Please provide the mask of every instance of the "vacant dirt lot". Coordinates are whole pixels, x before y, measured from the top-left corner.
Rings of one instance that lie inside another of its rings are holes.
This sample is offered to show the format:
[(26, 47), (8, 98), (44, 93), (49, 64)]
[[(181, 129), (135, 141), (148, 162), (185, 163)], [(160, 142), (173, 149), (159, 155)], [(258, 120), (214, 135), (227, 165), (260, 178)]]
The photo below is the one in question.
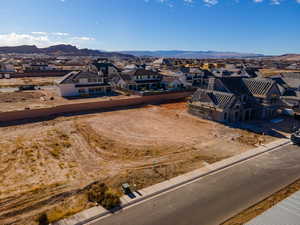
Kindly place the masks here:
[(54, 85), (56, 80), (62, 79), (59, 77), (30, 77), (28, 78), (16, 78), (4, 79), (0, 79), (0, 87), (17, 87), (23, 85), (32, 85), (45, 86)]
[(101, 101), (106, 101), (112, 99), (125, 99), (133, 97), (138, 97), (134, 95), (128, 96), (122, 95), (110, 96), (92, 97), (67, 99), (59, 96), (59, 91), (57, 87), (52, 89), (45, 89), (30, 91), (3, 92), (2, 93), (0, 89), (0, 111), (4, 112), (18, 110), (23, 110), (26, 108), (33, 109), (46, 108), (61, 105), (71, 104), (92, 102)]
[(263, 77), (267, 77), (275, 75), (279, 75), (281, 73), (287, 73), (292, 72), (290, 73), (300, 72), (300, 70), (287, 70), (271, 69), (261, 69), (260, 72), (262, 73)]
[(11, 92), (0, 92), (0, 112), (2, 111), (3, 112), (17, 110), (23, 110), (26, 108), (34, 109), (37, 108), (43, 108), (57, 105), (58, 104), (62, 103), (67, 100), (62, 99), (64, 98), (59, 97), (56, 91), (44, 90), (35, 90), (37, 91), (33, 91)]
[(98, 180), (102, 181), (120, 193), (120, 184), (124, 182), (134, 183), (138, 189), (161, 181), (237, 154), (252, 148), (259, 143), (270, 141), (274, 138), (255, 134), (197, 118), (186, 113), (186, 103), (174, 103), (157, 106), (148, 106), (143, 108), (101, 113), (81, 116), (63, 117), (50, 121), (0, 128), (0, 224), (36, 224), (37, 215), (45, 211), (53, 221), (91, 206), (86, 200), (83, 188), (92, 182)]

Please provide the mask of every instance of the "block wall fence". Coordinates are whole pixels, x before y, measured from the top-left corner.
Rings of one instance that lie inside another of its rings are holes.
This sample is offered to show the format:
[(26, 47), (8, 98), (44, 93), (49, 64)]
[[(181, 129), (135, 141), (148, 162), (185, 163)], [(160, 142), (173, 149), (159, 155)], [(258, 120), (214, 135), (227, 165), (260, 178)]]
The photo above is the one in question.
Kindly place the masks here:
[(18, 121), (18, 120), (35, 119), (44, 118), (42, 117), (58, 116), (70, 113), (78, 113), (87, 111), (106, 110), (112, 110), (124, 107), (140, 106), (146, 104), (157, 104), (175, 100), (183, 99), (193, 94), (192, 90), (187, 92), (182, 92), (172, 93), (157, 95), (137, 97), (125, 99), (115, 100), (100, 101), (96, 102), (82, 103), (78, 103), (62, 105), (49, 108), (33, 109), (14, 111), (4, 112), (0, 112), (0, 123)]

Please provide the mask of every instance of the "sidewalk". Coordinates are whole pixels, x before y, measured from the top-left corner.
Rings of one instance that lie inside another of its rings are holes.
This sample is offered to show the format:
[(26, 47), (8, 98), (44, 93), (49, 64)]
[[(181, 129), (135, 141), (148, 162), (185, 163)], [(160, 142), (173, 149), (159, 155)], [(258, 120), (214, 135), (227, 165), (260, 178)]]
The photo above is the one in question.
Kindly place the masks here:
[[(121, 206), (123, 209), (132, 205), (140, 203), (154, 197), (156, 197), (160, 194), (175, 190), (202, 177), (215, 173), (239, 163), (269, 151), (271, 151), (276, 148), (290, 143), (289, 139), (281, 139), (276, 141), (245, 152), (241, 154), (221, 161), (213, 164), (209, 164), (201, 168), (165, 181), (143, 189), (139, 190), (139, 192), (142, 196), (135, 192), (136, 198), (132, 199), (127, 196), (121, 197)], [(112, 214), (101, 206), (97, 206), (83, 211), (75, 215), (55, 223), (53, 224), (60, 225), (74, 225), (87, 224), (92, 221), (101, 217), (106, 216)]]

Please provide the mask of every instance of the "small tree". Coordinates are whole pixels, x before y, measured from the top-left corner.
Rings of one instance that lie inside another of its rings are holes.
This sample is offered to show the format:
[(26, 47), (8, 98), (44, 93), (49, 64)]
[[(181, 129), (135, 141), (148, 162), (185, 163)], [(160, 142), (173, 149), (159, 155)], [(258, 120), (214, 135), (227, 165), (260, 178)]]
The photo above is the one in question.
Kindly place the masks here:
[(107, 209), (111, 209), (119, 205), (120, 204), (120, 200), (118, 195), (107, 187), (104, 183), (94, 183), (90, 188), (88, 192), (88, 200), (92, 202), (95, 202), (101, 205), (105, 208)]
[(108, 187), (103, 183), (96, 183), (94, 184), (93, 184), (88, 192), (88, 200), (92, 202), (95, 202), (100, 204), (103, 199), (104, 199), (105, 193), (108, 189)]
[(102, 199), (101, 204), (104, 208), (109, 209), (113, 209), (115, 207), (120, 205), (120, 199), (118, 195), (114, 192), (111, 190), (109, 190), (105, 192), (105, 196), (103, 200)]

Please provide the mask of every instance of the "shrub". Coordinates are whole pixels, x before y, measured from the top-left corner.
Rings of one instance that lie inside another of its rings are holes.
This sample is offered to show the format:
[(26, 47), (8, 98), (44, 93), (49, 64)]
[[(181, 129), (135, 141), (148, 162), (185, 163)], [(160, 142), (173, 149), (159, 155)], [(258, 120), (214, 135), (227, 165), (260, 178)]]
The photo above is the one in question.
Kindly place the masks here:
[(92, 185), (88, 191), (88, 200), (92, 202), (95, 202), (101, 205), (105, 208), (107, 209), (111, 209), (119, 205), (120, 204), (120, 200), (118, 195), (107, 187), (106, 184), (102, 183), (96, 183)]
[(49, 225), (49, 221), (47, 215), (45, 214), (41, 214), (39, 218), (38, 217), (38, 221), (39, 225)]
[(118, 195), (114, 192), (111, 190), (109, 190), (105, 192), (105, 194), (104, 198), (100, 204), (105, 208), (107, 209), (111, 209), (115, 207), (120, 205), (120, 199)]
[(88, 192), (88, 200), (92, 202), (95, 202), (100, 204), (101, 202), (104, 198), (105, 193), (108, 189), (108, 187), (103, 183), (94, 183), (90, 188)]

